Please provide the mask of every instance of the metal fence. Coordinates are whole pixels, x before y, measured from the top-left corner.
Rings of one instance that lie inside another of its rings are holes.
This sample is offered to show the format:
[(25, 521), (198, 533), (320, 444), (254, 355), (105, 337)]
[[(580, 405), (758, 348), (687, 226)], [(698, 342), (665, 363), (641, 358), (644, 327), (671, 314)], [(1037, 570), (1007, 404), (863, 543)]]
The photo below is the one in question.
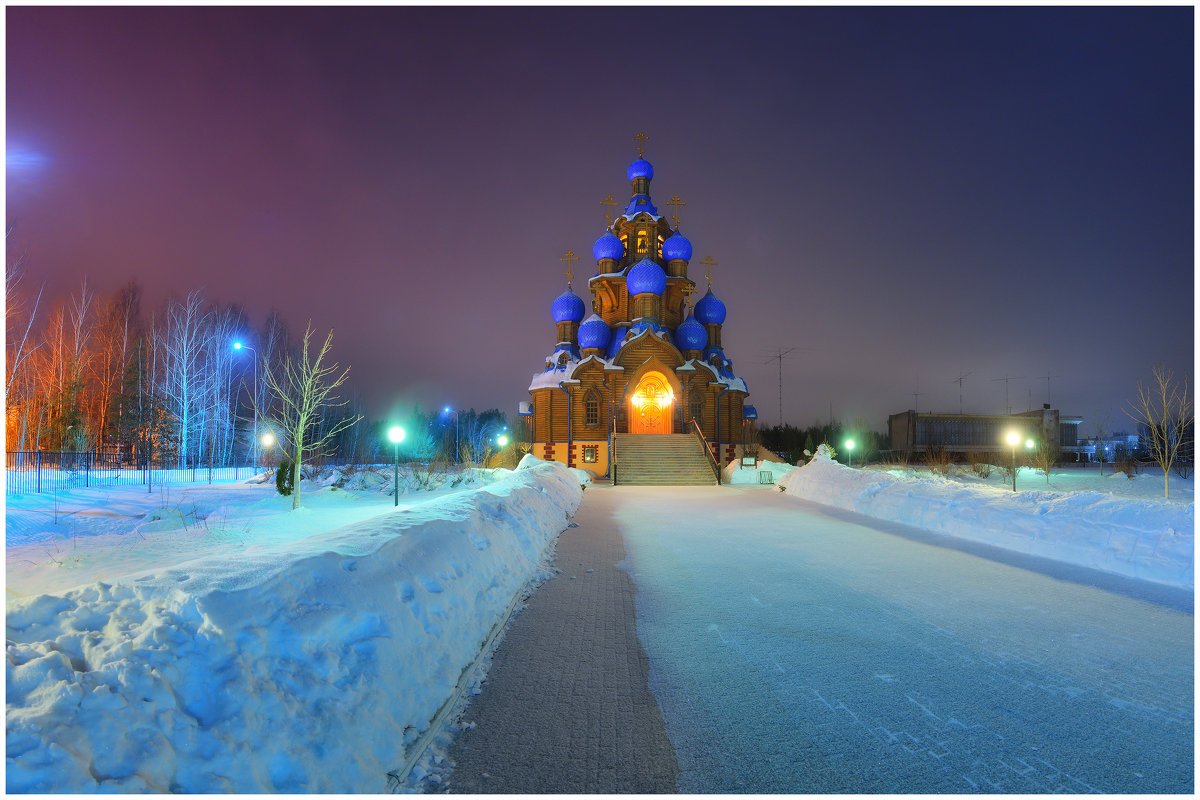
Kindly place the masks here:
[(177, 461), (135, 459), (126, 454), (97, 451), (76, 452), (66, 451), (7, 451), (5, 465), (5, 494), (11, 496), (33, 493), (53, 493), (75, 488), (126, 485), (175, 485), (246, 479), (256, 471), (249, 462), (231, 466), (210, 466), (201, 462), (181, 466)]

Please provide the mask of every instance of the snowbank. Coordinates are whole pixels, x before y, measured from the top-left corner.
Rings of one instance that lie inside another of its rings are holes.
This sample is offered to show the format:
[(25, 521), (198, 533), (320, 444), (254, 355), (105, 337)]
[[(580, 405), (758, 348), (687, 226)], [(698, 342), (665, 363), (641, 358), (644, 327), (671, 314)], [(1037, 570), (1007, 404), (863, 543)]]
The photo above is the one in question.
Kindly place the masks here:
[[(795, 465), (767, 460), (759, 460), (754, 467), (740, 465), (740, 460), (733, 460), (722, 469), (722, 483), (729, 485), (742, 485), (766, 483), (776, 483), (785, 475), (796, 468)], [(769, 480), (761, 477), (761, 473), (770, 473)]]
[(249, 549), (238, 559), (201, 559), (109, 584), (99, 583), (55, 595), (7, 598), (7, 791), (12, 792), (382, 792), (410, 746), (437, 711), (512, 600), (545, 566), (546, 551), (581, 502), (577, 477), (560, 465), (541, 464), (503, 476), (490, 485), (295, 541)]
[(1123, 498), (1096, 491), (1063, 492), (1024, 490), (1016, 493), (996, 487), (963, 485), (947, 479), (849, 468), (831, 460), (821, 449), (810, 463), (787, 474), (777, 485), (788, 494), (878, 518), (1017, 551), (1187, 589), (1194, 589), (1194, 504), (1169, 503), (1159, 500)]

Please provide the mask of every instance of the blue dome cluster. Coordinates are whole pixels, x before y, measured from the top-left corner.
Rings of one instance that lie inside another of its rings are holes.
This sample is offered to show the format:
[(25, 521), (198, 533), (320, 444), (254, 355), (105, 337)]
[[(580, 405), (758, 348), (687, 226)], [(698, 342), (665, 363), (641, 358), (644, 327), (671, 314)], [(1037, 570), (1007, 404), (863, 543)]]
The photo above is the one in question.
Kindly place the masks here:
[(583, 300), (569, 289), (553, 301), (551, 311), (554, 322), (578, 322), (583, 318), (585, 310)]
[(663, 258), (668, 261), (680, 259), (688, 261), (692, 258), (693, 250), (692, 246), (689, 240), (677, 231), (665, 241), (663, 245)]
[(710, 290), (696, 303), (694, 311), (696, 319), (705, 324), (723, 324), (727, 314), (725, 305)]
[(666, 274), (660, 266), (647, 257), (629, 269), (626, 278), (627, 289), (631, 295), (650, 293), (658, 295), (662, 295), (666, 287)]
[(675, 333), (676, 346), (681, 350), (703, 350), (707, 344), (707, 333), (704, 327), (690, 314), (687, 319), (679, 325)]
[(578, 333), (578, 339), (579, 345), (582, 349), (595, 348), (603, 349), (607, 348), (611, 334), (609, 327), (598, 314), (594, 313), (581, 324)]
[(623, 244), (619, 238), (609, 230), (597, 240), (593, 247), (593, 255), (596, 261), (600, 261), (606, 259), (618, 260), (623, 258), (625, 249)]
[(654, 172), (652, 165), (643, 158), (634, 161), (627, 169), (627, 176), (628, 180), (632, 181), (637, 178), (642, 177), (652, 180)]

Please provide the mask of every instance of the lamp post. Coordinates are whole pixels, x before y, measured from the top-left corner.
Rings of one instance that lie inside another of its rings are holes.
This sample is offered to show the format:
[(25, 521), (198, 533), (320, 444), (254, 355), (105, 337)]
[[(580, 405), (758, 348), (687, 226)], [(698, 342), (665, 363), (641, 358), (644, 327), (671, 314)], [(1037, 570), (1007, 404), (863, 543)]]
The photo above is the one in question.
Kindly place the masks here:
[(1020, 437), (1018, 433), (1014, 432), (1010, 432), (1007, 436), (1007, 441), (1011, 448), (1012, 456), (1012, 473), (1013, 479), (1012, 486), (1012, 490), (1015, 494), (1016, 488), (1016, 465), (1015, 458), (1016, 448), (1020, 441)]
[(398, 505), (398, 452), (399, 444), (405, 439), (405, 432), (400, 426), (394, 426), (388, 432), (388, 438), (394, 443), (394, 507)]
[(497, 437), (497, 443), (501, 451), (501, 467), (505, 465), (505, 460), (503, 452), (509, 441), (508, 437), (502, 434)]
[(457, 409), (451, 409), (448, 405), (443, 410), (444, 415), (453, 412), (455, 419), (455, 447), (454, 460), (456, 464), (459, 462), (459, 430), (458, 413)]
[(847, 440), (845, 444), (847, 449), (848, 459), (848, 466), (852, 467), (852, 452), (855, 446), (854, 440)]
[(260, 466), (259, 461), (261, 453), (258, 448), (259, 439), (257, 429), (257, 352), (252, 348), (245, 345), (240, 341), (235, 341), (232, 348), (236, 351), (247, 350), (254, 354), (253, 366), (254, 368), (254, 394), (252, 401), (254, 412), (254, 440), (255, 444), (254, 463), (256, 469)]

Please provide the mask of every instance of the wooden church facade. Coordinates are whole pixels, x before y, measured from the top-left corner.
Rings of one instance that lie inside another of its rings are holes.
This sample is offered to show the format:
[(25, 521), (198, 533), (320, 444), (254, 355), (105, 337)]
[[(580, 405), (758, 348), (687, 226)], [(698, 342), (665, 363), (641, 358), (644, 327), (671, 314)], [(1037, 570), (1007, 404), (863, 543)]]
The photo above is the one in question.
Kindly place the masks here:
[[(721, 339), (726, 307), (711, 291), (711, 259), (704, 260), (709, 269), (707, 293), (689, 310), (689, 300), (697, 285), (687, 274), (693, 246), (679, 231), (676, 213), (674, 230), (651, 201), (649, 192), (654, 168), (640, 156), (627, 170), (633, 197), (592, 247), (597, 269), (588, 282), (591, 313), (585, 320), (585, 301), (573, 292), (571, 277), (572, 252), (566, 253), (568, 286), (550, 307), (557, 334), (555, 347), (530, 385), (531, 401), (520, 410), (529, 417), (534, 456), (592, 470), (597, 476), (609, 473), (614, 434), (630, 433), (702, 435), (715, 459), (722, 464), (735, 457), (749, 421), (757, 415), (746, 403), (747, 389), (723, 351)], [(684, 204), (676, 195), (668, 205)]]

